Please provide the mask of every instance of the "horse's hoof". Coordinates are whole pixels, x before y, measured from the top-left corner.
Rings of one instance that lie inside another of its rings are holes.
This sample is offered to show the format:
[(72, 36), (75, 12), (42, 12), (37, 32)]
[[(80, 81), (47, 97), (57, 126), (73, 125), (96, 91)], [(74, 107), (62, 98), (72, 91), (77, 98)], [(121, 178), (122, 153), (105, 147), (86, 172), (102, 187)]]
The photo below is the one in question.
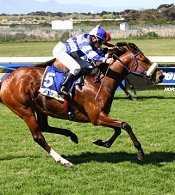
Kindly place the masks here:
[(94, 141), (93, 143), (99, 146), (103, 146), (103, 141), (99, 139), (99, 140)]
[(109, 148), (111, 147), (111, 143), (107, 142), (105, 142), (104, 145), (104, 147)]
[(136, 101), (137, 99), (137, 97), (129, 96), (128, 98), (129, 100)]
[(64, 167), (66, 168), (70, 168), (73, 167), (73, 164), (70, 162), (66, 163), (64, 163)]
[(74, 134), (71, 136), (71, 140), (75, 143), (78, 144), (78, 136), (77, 138), (76, 134)]
[(137, 156), (138, 160), (143, 161), (144, 161), (144, 153), (142, 152), (138, 152)]
[(135, 101), (137, 101), (137, 99), (138, 98), (134, 97), (130, 100)]
[(102, 146), (108, 148), (111, 146), (111, 143), (107, 142), (103, 142), (102, 140), (97, 140), (93, 142), (95, 144), (99, 146)]

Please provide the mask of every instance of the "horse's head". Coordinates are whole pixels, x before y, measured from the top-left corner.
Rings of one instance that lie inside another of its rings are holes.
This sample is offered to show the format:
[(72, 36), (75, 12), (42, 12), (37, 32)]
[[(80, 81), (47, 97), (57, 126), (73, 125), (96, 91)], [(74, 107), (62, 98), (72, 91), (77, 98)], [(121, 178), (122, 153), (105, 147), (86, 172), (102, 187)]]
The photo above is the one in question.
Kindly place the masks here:
[[(156, 63), (152, 63), (143, 53), (134, 43), (119, 43), (115, 46), (117, 46), (116, 54), (117, 55), (113, 54), (116, 59), (116, 62), (110, 68), (114, 70), (117, 67), (115, 67), (119, 62), (124, 69), (125, 74), (133, 73), (132, 74), (151, 80), (153, 83), (157, 84), (163, 81), (164, 76), (162, 72), (159, 70), (158, 69), (158, 64)], [(121, 71), (121, 66), (120, 69)]]

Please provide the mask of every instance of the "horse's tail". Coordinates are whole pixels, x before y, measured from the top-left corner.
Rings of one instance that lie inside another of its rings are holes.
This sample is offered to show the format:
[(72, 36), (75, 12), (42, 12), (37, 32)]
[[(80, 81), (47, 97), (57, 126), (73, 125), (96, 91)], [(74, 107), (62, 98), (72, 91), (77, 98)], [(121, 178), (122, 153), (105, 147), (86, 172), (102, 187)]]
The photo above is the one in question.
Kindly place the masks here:
[(50, 66), (55, 62), (56, 58), (54, 58), (50, 60), (45, 62), (33, 65), (33, 67), (36, 67), (47, 68), (45, 67)]

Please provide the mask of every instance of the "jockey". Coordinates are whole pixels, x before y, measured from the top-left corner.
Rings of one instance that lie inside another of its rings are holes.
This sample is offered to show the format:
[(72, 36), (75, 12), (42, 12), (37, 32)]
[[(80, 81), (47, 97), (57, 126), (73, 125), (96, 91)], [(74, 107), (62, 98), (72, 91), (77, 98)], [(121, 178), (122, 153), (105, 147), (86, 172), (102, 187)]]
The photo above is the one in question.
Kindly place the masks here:
[(96, 26), (96, 27), (92, 29), (89, 33), (81, 34), (77, 36), (74, 36), (70, 38), (66, 41), (64, 42), (60, 42), (54, 47), (53, 52), (53, 56), (59, 61), (66, 67), (70, 70), (62, 85), (60, 92), (61, 94), (66, 95), (66, 96), (70, 94), (68, 93), (69, 85), (73, 80), (78, 73), (80, 72), (82, 67), (92, 67), (92, 64), (81, 58), (83, 56), (87, 56), (87, 58), (91, 60), (95, 66), (98, 66), (100, 63), (105, 62), (109, 64), (112, 64), (114, 60), (111, 58), (106, 59), (104, 54), (102, 51), (102, 44), (103, 44), (107, 41), (106, 38), (106, 31), (99, 25)]

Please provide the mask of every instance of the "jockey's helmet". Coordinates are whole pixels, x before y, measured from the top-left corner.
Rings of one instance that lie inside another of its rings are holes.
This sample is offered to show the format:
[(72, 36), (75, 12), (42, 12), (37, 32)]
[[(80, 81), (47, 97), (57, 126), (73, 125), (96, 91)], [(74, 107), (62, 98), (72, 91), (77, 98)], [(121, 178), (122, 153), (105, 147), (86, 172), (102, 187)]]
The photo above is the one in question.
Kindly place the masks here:
[(96, 27), (92, 29), (89, 33), (91, 35), (93, 35), (105, 42), (106, 42), (106, 31), (99, 25), (96, 26)]
[(109, 32), (106, 32), (106, 41), (110, 41), (111, 40), (111, 36)]

